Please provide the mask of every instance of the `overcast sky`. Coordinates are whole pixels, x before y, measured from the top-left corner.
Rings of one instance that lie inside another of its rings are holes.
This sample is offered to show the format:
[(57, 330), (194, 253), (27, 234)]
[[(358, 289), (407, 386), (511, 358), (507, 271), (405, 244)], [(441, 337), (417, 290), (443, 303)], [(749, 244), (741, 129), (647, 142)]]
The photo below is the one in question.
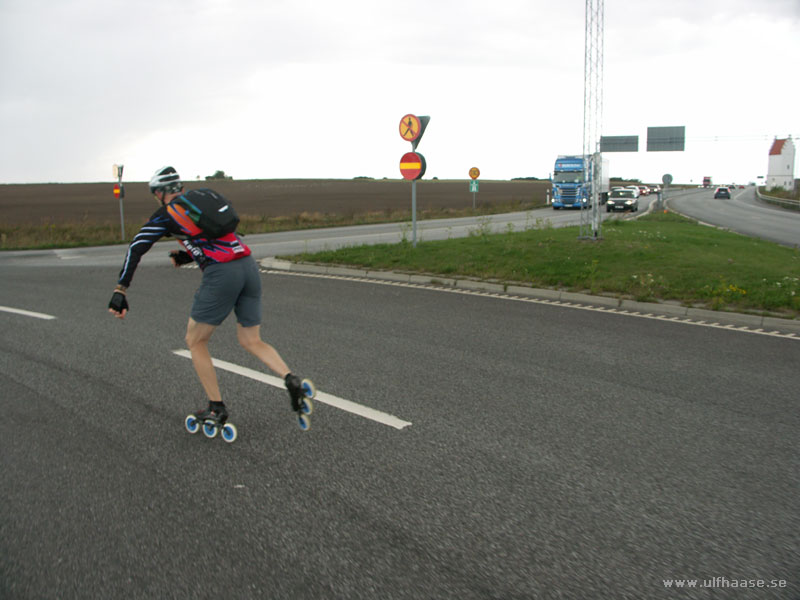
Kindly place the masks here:
[[(402, 0), (124, 0), (0, 0), (0, 183), (112, 181), (112, 164), (125, 164), (124, 181), (146, 181), (157, 167), (172, 163), (187, 181), (222, 170), (235, 178), (400, 178), (399, 159), (411, 146), (399, 136), (399, 123), (404, 114), (429, 115), (431, 121), (417, 149), (428, 162), (426, 178), (467, 179), (471, 166), (481, 169), (481, 179), (548, 178), (557, 155), (582, 152), (585, 2), (578, 0)], [(640, 153), (608, 154), (611, 175), (659, 182), (665, 172), (682, 182), (698, 182), (707, 174), (717, 182), (747, 182), (765, 174), (773, 136), (800, 136), (800, 0), (606, 0), (602, 135), (640, 135)], [(686, 126), (686, 152), (645, 152), (648, 126)]]

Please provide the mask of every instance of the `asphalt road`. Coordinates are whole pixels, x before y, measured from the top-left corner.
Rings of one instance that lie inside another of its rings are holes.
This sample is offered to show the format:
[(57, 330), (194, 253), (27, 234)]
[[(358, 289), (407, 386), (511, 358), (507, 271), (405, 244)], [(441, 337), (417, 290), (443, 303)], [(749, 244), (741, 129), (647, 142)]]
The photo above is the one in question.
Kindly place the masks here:
[[(312, 377), (320, 390), (411, 422), (400, 430), (318, 402), (309, 433), (295, 426), (285, 392), (227, 371), (219, 375), (240, 438), (232, 445), (185, 432), (182, 417), (204, 403), (189, 360), (177, 355), (199, 272), (162, 266), (163, 260), (141, 266), (133, 282), (130, 317), (121, 323), (104, 312), (123, 251), (118, 247), (115, 266), (54, 257), (56, 268), (12, 257), (0, 264), (0, 305), (56, 316), (50, 320), (0, 310), (0, 461), (0, 598), (461, 598), (800, 598), (799, 340), (478, 296), (288, 275), (265, 275), (265, 335), (301, 375)], [(255, 370), (259, 365), (236, 346), (232, 323), (225, 323), (211, 344), (214, 356)], [(675, 580), (696, 580), (694, 589), (675, 591)], [(743, 581), (768, 587), (730, 590)]]
[(758, 200), (753, 185), (742, 189), (734, 189), (730, 199), (714, 199), (715, 188), (697, 190), (669, 199), (668, 206), (683, 214), (699, 221), (746, 235), (793, 247), (800, 247), (800, 212), (782, 208)]

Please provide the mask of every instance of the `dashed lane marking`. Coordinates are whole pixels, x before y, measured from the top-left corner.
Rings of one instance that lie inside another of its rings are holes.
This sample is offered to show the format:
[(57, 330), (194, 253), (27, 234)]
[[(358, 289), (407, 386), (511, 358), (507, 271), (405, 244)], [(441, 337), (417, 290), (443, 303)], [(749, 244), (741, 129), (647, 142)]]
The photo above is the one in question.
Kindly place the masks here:
[[(412, 423), (401, 419), (393, 415), (379, 411), (363, 405), (318, 390), (313, 402), (318, 402), (400, 430), (412, 425)], [(285, 389), (285, 384), (282, 379), (232, 363), (214, 358), (211, 359), (216, 368), (235, 373), (280, 389)], [(187, 350), (174, 350), (173, 354), (191, 359), (191, 353)]]
[(4, 306), (0, 306), (0, 311), (5, 312), (46, 320), (52, 320), (57, 318), (51, 315), (19, 309)]

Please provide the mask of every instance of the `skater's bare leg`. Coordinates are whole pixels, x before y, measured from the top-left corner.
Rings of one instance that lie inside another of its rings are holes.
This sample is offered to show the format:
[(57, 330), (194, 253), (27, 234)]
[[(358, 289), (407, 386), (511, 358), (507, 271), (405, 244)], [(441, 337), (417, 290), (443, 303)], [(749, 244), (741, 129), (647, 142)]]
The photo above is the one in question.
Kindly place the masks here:
[(237, 324), (237, 335), (240, 345), (258, 358), (273, 372), (283, 378), (290, 372), (289, 368), (275, 349), (275, 348), (263, 341), (260, 336), (260, 326), (243, 327), (241, 324)]
[(208, 342), (217, 326), (197, 322), (190, 318), (187, 328), (186, 343), (191, 353), (192, 361), (199, 379), (210, 401), (215, 402), (221, 402), (221, 395), (216, 374), (208, 348)]

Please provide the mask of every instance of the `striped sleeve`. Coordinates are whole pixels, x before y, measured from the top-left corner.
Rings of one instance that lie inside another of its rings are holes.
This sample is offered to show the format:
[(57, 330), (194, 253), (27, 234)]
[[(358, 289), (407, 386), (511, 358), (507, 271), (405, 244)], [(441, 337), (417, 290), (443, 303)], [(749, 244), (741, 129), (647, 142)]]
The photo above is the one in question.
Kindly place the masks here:
[(135, 271), (142, 257), (152, 246), (157, 240), (171, 232), (169, 230), (170, 218), (158, 210), (136, 235), (129, 246), (122, 268), (119, 275), (118, 283), (126, 287), (130, 285), (132, 279)]

